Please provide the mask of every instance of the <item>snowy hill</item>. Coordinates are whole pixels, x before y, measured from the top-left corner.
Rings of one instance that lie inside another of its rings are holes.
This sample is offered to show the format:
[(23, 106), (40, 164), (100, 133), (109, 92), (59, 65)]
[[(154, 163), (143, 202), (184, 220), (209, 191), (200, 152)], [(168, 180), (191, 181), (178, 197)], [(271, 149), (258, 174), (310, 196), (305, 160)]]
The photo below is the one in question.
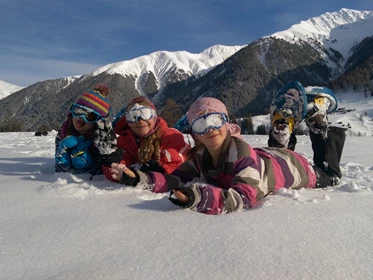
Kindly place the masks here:
[(344, 8), (339, 11), (330, 13), (330, 12), (325, 13), (320, 16), (311, 18), (294, 25), (288, 30), (277, 32), (269, 36), (283, 39), (291, 43), (299, 43), (304, 41), (310, 44), (322, 54), (326, 61), (329, 67), (334, 68), (338, 71), (341, 70), (344, 65), (340, 65), (327, 56), (325, 50), (333, 50), (339, 52), (346, 61), (351, 53), (349, 53), (352, 47), (368, 36), (373, 36), (373, 11), (360, 11)]
[(334, 123), (339, 123), (350, 124), (351, 128), (348, 133), (349, 135), (362, 136), (373, 136), (373, 97), (365, 98), (363, 93), (357, 94), (342, 93), (337, 96), (339, 101), (339, 111), (331, 115), (329, 119)]
[(17, 91), (21, 90), (24, 87), (22, 87), (5, 82), (0, 80), (0, 100)]

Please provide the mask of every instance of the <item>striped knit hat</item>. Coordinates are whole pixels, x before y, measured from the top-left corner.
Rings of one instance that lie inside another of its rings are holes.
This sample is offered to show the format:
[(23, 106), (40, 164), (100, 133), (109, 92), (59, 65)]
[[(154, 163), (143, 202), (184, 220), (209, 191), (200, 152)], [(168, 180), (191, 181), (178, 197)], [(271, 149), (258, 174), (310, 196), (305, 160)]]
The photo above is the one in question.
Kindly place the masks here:
[(106, 118), (109, 115), (110, 111), (110, 106), (109, 102), (106, 98), (110, 91), (108, 87), (102, 84), (99, 84), (95, 86), (94, 90), (90, 90), (83, 92), (76, 101), (75, 104), (92, 110), (96, 113), (102, 117)]

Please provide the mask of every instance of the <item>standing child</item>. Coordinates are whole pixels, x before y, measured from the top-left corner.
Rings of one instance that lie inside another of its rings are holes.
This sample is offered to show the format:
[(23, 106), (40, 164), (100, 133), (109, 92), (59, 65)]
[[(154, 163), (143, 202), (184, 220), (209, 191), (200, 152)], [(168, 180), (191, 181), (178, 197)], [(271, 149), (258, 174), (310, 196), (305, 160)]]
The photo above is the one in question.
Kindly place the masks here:
[(110, 106), (109, 102), (106, 98), (110, 91), (108, 87), (103, 84), (99, 84), (94, 87), (94, 90), (90, 90), (83, 92), (71, 107), (67, 115), (66, 119), (58, 133), (55, 142), (56, 146), (55, 155), (55, 172), (89, 173), (93, 175), (104, 173), (102, 168), (109, 168), (112, 162), (119, 162), (122, 156), (121, 150), (117, 148), (116, 141), (116, 136), (112, 129), (109, 117), (110, 111)]

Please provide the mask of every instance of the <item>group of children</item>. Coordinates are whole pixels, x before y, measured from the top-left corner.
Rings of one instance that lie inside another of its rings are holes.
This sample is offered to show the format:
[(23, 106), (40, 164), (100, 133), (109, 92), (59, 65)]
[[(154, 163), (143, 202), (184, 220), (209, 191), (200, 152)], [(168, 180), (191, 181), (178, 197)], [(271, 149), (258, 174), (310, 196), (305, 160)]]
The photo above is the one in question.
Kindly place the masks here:
[[(286, 102), (281, 108), (274, 106), (271, 110), (271, 129), (267, 148), (253, 148), (241, 138), (239, 125), (229, 123), (227, 107), (216, 98), (205, 97), (197, 99), (190, 107), (184, 121), (194, 140), (194, 146), (190, 147), (184, 140), (183, 134), (176, 129), (168, 127), (167, 123), (157, 114), (154, 104), (143, 96), (132, 99), (112, 123), (110, 119), (110, 107), (107, 97), (110, 91), (104, 84), (97, 84), (93, 90), (85, 91), (71, 107), (56, 139), (55, 168), (57, 172), (89, 173), (93, 175), (105, 174), (106, 178), (123, 185), (137, 187), (156, 192), (170, 192), (170, 201), (176, 205), (206, 214), (218, 214), (232, 212), (252, 207), (261, 198), (282, 188), (300, 189), (333, 186), (339, 183), (341, 176), (340, 161), (345, 139), (345, 129), (329, 126), (326, 115), (334, 104), (332, 99), (324, 91), (300, 103), (304, 110), (301, 116), (289, 113), (289, 109), (294, 109), (294, 100), (288, 97), (304, 94), (302, 85), (297, 82), (291, 82), (283, 87), (279, 92)], [(294, 130), (303, 119), (307, 123), (314, 153), (313, 165), (294, 151), (296, 140)]]

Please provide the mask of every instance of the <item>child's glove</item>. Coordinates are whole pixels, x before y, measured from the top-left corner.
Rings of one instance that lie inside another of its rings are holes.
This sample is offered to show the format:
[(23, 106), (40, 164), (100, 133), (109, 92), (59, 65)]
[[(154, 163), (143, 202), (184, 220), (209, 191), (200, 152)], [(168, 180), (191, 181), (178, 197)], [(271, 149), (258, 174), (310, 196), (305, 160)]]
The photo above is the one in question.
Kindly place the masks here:
[(68, 169), (72, 164), (71, 160), (71, 156), (70, 153), (66, 153), (68, 152), (61, 154), (56, 154), (55, 158), (56, 172), (60, 172), (62, 171), (64, 172), (68, 170)]
[(128, 186), (136, 186), (139, 182), (140, 180), (139, 175), (134, 169), (130, 168), (134, 173), (136, 177), (131, 177), (125, 173), (123, 172), (122, 176), (119, 182), (117, 183), (122, 184)]
[(112, 153), (116, 151), (117, 149), (117, 141), (116, 136), (112, 128), (112, 125), (108, 118), (104, 118), (106, 119), (101, 119), (97, 121), (97, 128), (94, 133), (94, 139), (93, 141), (98, 149), (100, 154), (105, 154), (107, 155)]
[(71, 149), (78, 144), (76, 137), (71, 135), (72, 136), (68, 136), (62, 140), (61, 141), (56, 151), (55, 158), (55, 165), (63, 169), (69, 168), (72, 164), (71, 157)]
[(143, 172), (151, 172), (149, 171), (163, 173), (165, 172), (164, 168), (160, 165), (158, 161), (154, 160), (151, 160), (143, 164), (142, 165), (139, 170)]
[[(186, 207), (191, 206), (191, 201), (194, 202), (195, 198), (194, 192), (193, 191), (191, 187), (179, 187), (172, 189), (170, 193), (169, 200), (174, 204), (180, 207)], [(181, 202), (177, 197), (175, 198), (173, 197), (173, 193), (174, 191), (178, 191), (180, 192), (189, 198), (189, 201), (187, 202)]]
[(72, 148), (78, 144), (78, 140), (76, 136), (71, 135), (66, 137), (60, 142), (57, 152), (59, 154), (65, 153), (68, 150)]

